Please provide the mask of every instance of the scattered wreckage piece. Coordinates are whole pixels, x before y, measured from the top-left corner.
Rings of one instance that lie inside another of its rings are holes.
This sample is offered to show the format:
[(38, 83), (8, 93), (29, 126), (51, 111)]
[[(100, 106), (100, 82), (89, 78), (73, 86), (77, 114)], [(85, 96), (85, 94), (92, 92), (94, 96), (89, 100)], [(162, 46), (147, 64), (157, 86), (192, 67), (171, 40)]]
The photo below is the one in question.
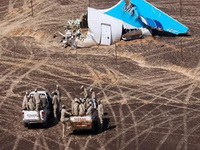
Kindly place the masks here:
[(138, 29), (135, 29), (128, 31), (123, 34), (122, 36), (122, 40), (126, 41), (131, 40), (142, 38), (142, 31)]
[(64, 34), (60, 32), (57, 33), (59, 34), (63, 37), (60, 42), (64, 44), (64, 48), (65, 47), (71, 46), (73, 48), (77, 48), (76, 39), (78, 39), (82, 38), (82, 34), (83, 35), (81, 30), (80, 27), (80, 19), (75, 19), (77, 20), (68, 20), (67, 25), (63, 27), (65, 27), (65, 34)]

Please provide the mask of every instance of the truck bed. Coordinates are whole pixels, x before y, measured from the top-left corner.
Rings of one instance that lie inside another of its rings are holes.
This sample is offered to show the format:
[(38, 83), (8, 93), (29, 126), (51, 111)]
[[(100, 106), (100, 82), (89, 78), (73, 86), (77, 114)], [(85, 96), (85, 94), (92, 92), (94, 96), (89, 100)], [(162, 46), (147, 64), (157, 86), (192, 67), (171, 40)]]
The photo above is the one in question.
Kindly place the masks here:
[(73, 129), (76, 130), (88, 129), (88, 130), (92, 129), (92, 117), (90, 116), (71, 116), (70, 119), (70, 123)]

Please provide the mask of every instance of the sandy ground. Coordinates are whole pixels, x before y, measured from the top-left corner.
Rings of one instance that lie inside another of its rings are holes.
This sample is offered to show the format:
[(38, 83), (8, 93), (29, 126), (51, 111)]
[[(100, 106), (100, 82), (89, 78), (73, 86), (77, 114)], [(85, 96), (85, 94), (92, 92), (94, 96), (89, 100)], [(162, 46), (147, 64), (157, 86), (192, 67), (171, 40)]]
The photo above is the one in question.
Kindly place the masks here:
[[(71, 150), (75, 149), (88, 150), (100, 149), (141, 150), (170, 150), (174, 149), (179, 150), (198, 150), (200, 146), (200, 108), (200, 23), (200, 5), (198, 0), (182, 0), (182, 10), (180, 13), (180, 7), (179, 0), (170, 0), (162, 1), (150, 0), (151, 3), (184, 24), (189, 27), (191, 36), (173, 37), (160, 37), (156, 38), (150, 37), (127, 42), (122, 41), (112, 46), (98, 46), (74, 50), (70, 48), (64, 48), (58, 43), (59, 37), (55, 39), (51, 37), (58, 31), (63, 31), (62, 27), (68, 19), (75, 19), (87, 10), (87, 6), (98, 8), (109, 8), (119, 1), (113, 0), (108, 1), (104, 0), (89, 1), (67, 0), (33, 0), (34, 6), (34, 17), (31, 16), (30, 1), (26, 0), (0, 0), (0, 7), (0, 107), (0, 149), (5, 150)], [(103, 132), (92, 136), (90, 132), (84, 131), (77, 134), (71, 134), (71, 131), (67, 131), (65, 138), (62, 138), (62, 127), (60, 123), (51, 125), (47, 128), (36, 125), (29, 129), (23, 127), (22, 120), (21, 109), (22, 99), (26, 91), (32, 90), (36, 88), (46, 90), (50, 92), (54, 90), (56, 84), (60, 85), (62, 93), (62, 103), (69, 108), (71, 101), (76, 97), (80, 97), (80, 86), (94, 87), (98, 97), (103, 102), (105, 109), (104, 124), (106, 128)]]

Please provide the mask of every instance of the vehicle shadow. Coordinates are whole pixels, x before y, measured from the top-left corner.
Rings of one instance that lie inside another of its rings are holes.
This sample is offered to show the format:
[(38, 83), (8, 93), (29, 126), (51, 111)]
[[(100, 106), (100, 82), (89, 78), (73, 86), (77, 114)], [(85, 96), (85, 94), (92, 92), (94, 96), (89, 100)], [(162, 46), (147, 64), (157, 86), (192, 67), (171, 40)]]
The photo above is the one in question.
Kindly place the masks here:
[(103, 123), (102, 132), (109, 130), (111, 130), (117, 127), (115, 126), (117, 125), (109, 126), (110, 119), (108, 118), (103, 118)]
[(52, 117), (51, 121), (50, 119), (48, 123), (45, 127), (43, 124), (37, 123), (33, 124), (29, 124), (27, 128), (30, 129), (46, 129), (56, 126), (59, 122), (60, 121), (55, 121)]

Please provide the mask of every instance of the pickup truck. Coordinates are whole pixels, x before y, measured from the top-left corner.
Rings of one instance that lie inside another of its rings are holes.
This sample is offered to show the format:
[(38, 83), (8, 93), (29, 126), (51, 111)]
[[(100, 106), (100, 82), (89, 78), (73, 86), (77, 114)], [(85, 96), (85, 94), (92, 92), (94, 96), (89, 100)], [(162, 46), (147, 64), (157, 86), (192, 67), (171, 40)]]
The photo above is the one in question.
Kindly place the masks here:
[[(40, 113), (41, 119), (39, 119), (38, 114), (38, 112), (34, 110), (32, 111), (28, 110), (24, 110), (22, 111), (24, 127), (28, 127), (29, 124), (39, 123), (43, 125), (45, 128), (48, 124), (50, 118), (51, 119), (50, 117), (52, 114), (53, 113), (52, 100), (50, 96), (47, 91), (38, 91), (42, 105), (41, 110), (40, 108)], [(30, 96), (34, 94), (34, 91), (30, 92), (29, 96)]]
[(100, 123), (98, 115), (98, 111), (95, 109), (94, 109), (91, 114), (92, 115), (82, 116), (71, 116), (70, 118), (70, 122), (69, 120), (71, 127), (71, 128), (73, 131), (74, 132), (82, 130), (90, 130), (93, 132), (91, 133), (96, 133), (99, 129), (100, 128), (99, 123)]

